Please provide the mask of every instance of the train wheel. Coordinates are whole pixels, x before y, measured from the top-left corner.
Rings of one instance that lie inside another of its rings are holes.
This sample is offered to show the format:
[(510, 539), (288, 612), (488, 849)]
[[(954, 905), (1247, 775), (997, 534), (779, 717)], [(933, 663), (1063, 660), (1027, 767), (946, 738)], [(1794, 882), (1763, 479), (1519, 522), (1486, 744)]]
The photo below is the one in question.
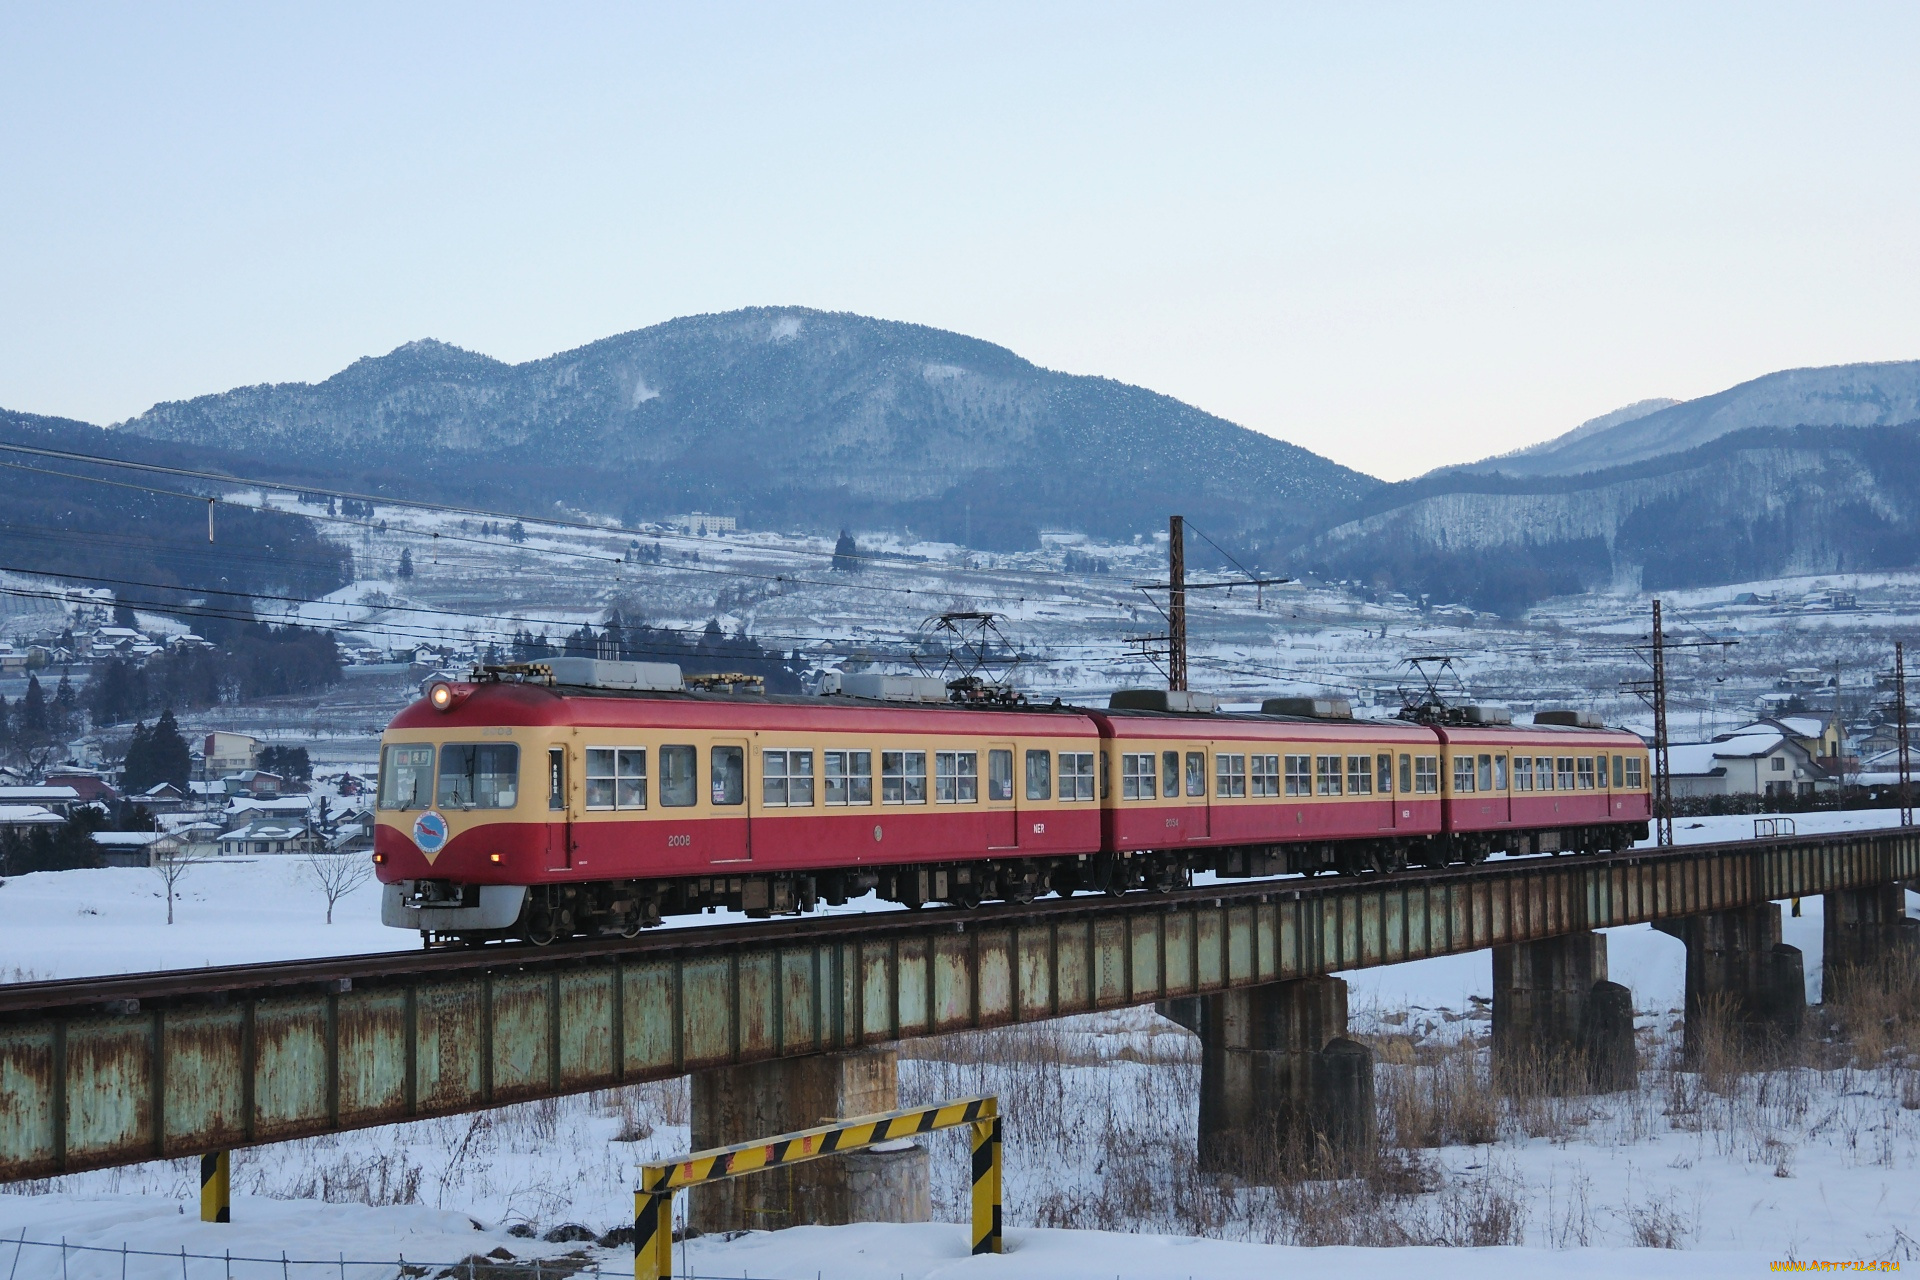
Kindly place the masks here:
[(530, 914), (524, 935), (525, 941), (536, 946), (548, 946), (556, 940), (557, 930), (551, 913), (542, 908)]
[(622, 918), (619, 930), (620, 936), (624, 939), (631, 939), (636, 937), (641, 933), (644, 926), (642, 917), (638, 911), (627, 914)]
[(980, 888), (977, 884), (971, 884), (959, 887), (953, 899), (954, 903), (962, 908), (970, 911), (979, 908), (982, 900)]

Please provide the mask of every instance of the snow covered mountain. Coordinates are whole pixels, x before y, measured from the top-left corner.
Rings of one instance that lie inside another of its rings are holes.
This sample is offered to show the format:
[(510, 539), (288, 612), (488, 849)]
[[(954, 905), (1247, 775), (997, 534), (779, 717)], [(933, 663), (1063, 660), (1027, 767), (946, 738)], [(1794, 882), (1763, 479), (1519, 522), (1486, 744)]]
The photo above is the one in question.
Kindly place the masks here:
[(558, 501), (642, 520), (698, 508), (764, 527), (890, 526), (989, 548), (1030, 545), (1041, 526), (1115, 535), (1163, 527), (1167, 513), (1187, 509), (1221, 527), (1301, 534), (1323, 514), (1379, 486), (1379, 482), (1301, 449), (1136, 386), (1045, 370), (996, 345), (932, 328), (801, 308), (759, 308), (676, 320), (515, 366), (431, 340), (410, 343), (384, 356), (363, 359), (323, 382), (255, 386), (158, 406), (118, 426), (130, 434), (334, 466), (364, 485), (528, 507)]
[(1694, 448), (1729, 433), (1752, 428), (1809, 426), (1886, 427), (1920, 420), (1920, 360), (1842, 365), (1779, 371), (1691, 401), (1646, 400), (1592, 420), (1559, 437), (1516, 452), (1444, 471), (1522, 476), (1569, 475), (1623, 465)]

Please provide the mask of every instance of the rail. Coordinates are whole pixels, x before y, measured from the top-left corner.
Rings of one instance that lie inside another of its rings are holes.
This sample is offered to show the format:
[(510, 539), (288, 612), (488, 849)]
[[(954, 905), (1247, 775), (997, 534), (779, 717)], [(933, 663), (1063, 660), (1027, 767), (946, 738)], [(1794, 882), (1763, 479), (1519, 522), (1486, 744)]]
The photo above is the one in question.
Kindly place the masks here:
[(1276, 981), (1920, 877), (1920, 832), (1893, 831), (1631, 851), (1609, 856), (1512, 859), (1384, 877), (1252, 880), (1163, 894), (1073, 898), (961, 911), (898, 912), (672, 931), (637, 939), (383, 955), (0, 986), (0, 1182), (203, 1153), (682, 1075), (688, 1070), (829, 1052), (966, 1028), (1007, 1025)]

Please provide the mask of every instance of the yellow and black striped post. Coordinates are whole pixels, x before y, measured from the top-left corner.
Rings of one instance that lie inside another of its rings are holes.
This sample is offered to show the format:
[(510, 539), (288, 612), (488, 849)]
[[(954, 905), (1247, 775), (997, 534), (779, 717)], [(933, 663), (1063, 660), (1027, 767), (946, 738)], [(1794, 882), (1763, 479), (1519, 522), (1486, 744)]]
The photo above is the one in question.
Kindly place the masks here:
[(854, 1118), (761, 1140), (682, 1156), (670, 1162), (642, 1164), (635, 1199), (635, 1280), (670, 1280), (672, 1273), (672, 1198), (677, 1190), (769, 1169), (805, 1162), (935, 1130), (971, 1124), (973, 1131), (973, 1252), (1001, 1252), (1001, 1129), (996, 1097), (992, 1095)]
[(1001, 1119), (996, 1115), (991, 1118), (973, 1123), (972, 1129), (972, 1249), (973, 1254), (1002, 1253), (1002, 1213), (1001, 1190), (1002, 1160)]
[(227, 1223), (231, 1221), (229, 1152), (224, 1150), (202, 1155), (200, 1163), (200, 1196), (201, 1218), (203, 1222)]

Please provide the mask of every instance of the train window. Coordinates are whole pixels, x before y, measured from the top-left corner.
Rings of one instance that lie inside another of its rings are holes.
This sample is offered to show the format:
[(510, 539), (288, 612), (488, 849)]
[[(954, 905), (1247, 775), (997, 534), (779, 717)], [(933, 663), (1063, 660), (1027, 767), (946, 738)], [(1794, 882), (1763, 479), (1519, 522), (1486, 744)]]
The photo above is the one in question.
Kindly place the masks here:
[(1387, 753), (1382, 753), (1377, 756), (1377, 791), (1382, 794), (1392, 794), (1392, 755)]
[(1641, 757), (1631, 756), (1625, 759), (1626, 771), (1626, 785), (1630, 788), (1638, 788), (1643, 786), (1643, 761)]
[(1593, 757), (1581, 757), (1577, 759), (1578, 779), (1578, 790), (1594, 790), (1596, 785), (1596, 777)]
[(646, 750), (639, 749), (588, 748), (585, 753), (585, 807), (591, 810), (646, 808)]
[(1322, 755), (1316, 758), (1317, 795), (1342, 795), (1342, 757)]
[(1467, 794), (1475, 791), (1474, 759), (1471, 755), (1453, 756), (1453, 770), (1452, 791), (1457, 794)]
[(1164, 796), (1171, 799), (1180, 796), (1180, 754), (1175, 751), (1167, 751), (1162, 754), (1162, 791)]
[(440, 751), (438, 802), (443, 808), (513, 808), (517, 802), (517, 784), (519, 749), (515, 744), (447, 744)]
[(1493, 790), (1498, 791), (1506, 791), (1508, 786), (1508, 765), (1507, 758), (1503, 755), (1493, 757)]
[(1026, 754), (1026, 797), (1030, 800), (1047, 800), (1052, 798), (1051, 754), (1043, 750), (1028, 750)]
[(978, 782), (977, 752), (970, 751), (936, 752), (935, 759), (935, 799), (937, 803), (976, 803)]
[(1624, 786), (1624, 757), (1620, 755), (1613, 755), (1612, 762), (1611, 787), (1618, 788)]
[(767, 807), (810, 807), (814, 800), (813, 753), (809, 750), (765, 750), (763, 754), (763, 805)]
[(1059, 799), (1063, 801), (1083, 800), (1090, 801), (1094, 799), (1094, 753), (1060, 752), (1058, 762), (1059, 784)]
[(1574, 759), (1569, 757), (1558, 757), (1557, 762), (1557, 790), (1571, 790), (1575, 789), (1574, 774)]
[(1241, 798), (1247, 796), (1246, 755), (1221, 753), (1216, 755), (1216, 796), (1223, 798)]
[(1487, 754), (1478, 755), (1478, 791), (1494, 791), (1494, 785), (1492, 765), (1492, 757)]
[(434, 748), (429, 744), (414, 745), (388, 745), (383, 749), (378, 790), (378, 807), (388, 809), (426, 808), (432, 803)]
[(1109, 799), (1111, 791), (1110, 772), (1111, 764), (1110, 757), (1107, 752), (1103, 751), (1098, 754), (1099, 776), (1099, 787), (1098, 792), (1100, 800), (1104, 802)]
[(1156, 760), (1153, 753), (1122, 753), (1122, 800), (1156, 799)]
[(1187, 752), (1185, 756), (1185, 792), (1188, 797), (1204, 797), (1206, 793), (1205, 755), (1201, 752)]
[(1519, 756), (1513, 758), (1512, 768), (1513, 790), (1518, 791), (1531, 791), (1533, 787), (1533, 763), (1531, 757)]
[(744, 804), (745, 781), (744, 776), (744, 748), (735, 746), (714, 746), (710, 752), (710, 783), (711, 803), (720, 807)]
[(1401, 794), (1411, 794), (1415, 789), (1411, 755), (1403, 752), (1399, 757), (1400, 790)]
[(1289, 796), (1306, 796), (1312, 794), (1312, 780), (1311, 757), (1306, 755), (1287, 755), (1285, 759), (1285, 794)]
[(565, 765), (566, 753), (564, 748), (551, 748), (548, 753), (549, 793), (549, 810), (562, 810), (566, 808), (566, 778)]
[(696, 749), (691, 745), (670, 746), (660, 747), (660, 804), (671, 807), (687, 807), (697, 804)]
[(829, 806), (870, 805), (872, 801), (872, 771), (870, 751), (828, 751), (823, 753), (824, 787), (824, 803)]
[(1253, 796), (1276, 797), (1280, 794), (1280, 757), (1276, 755), (1252, 755), (1250, 759), (1250, 791)]
[(1347, 757), (1347, 788), (1349, 794), (1359, 795), (1372, 794), (1372, 762), (1368, 756), (1359, 755)]
[(1608, 789), (1610, 782), (1608, 756), (1603, 753), (1596, 757), (1597, 775), (1597, 784), (1600, 789)]
[(988, 785), (988, 801), (1010, 801), (1014, 800), (1013, 781), (1013, 751), (1004, 749), (997, 749), (989, 751)]
[(922, 751), (882, 751), (881, 756), (881, 799), (883, 804), (926, 804), (926, 753)]
[(1439, 792), (1439, 757), (1422, 755), (1414, 759), (1414, 774), (1412, 791), (1417, 794), (1433, 794)]
[(1540, 791), (1552, 791), (1554, 787), (1554, 760), (1550, 757), (1537, 757), (1534, 762), (1535, 788)]

